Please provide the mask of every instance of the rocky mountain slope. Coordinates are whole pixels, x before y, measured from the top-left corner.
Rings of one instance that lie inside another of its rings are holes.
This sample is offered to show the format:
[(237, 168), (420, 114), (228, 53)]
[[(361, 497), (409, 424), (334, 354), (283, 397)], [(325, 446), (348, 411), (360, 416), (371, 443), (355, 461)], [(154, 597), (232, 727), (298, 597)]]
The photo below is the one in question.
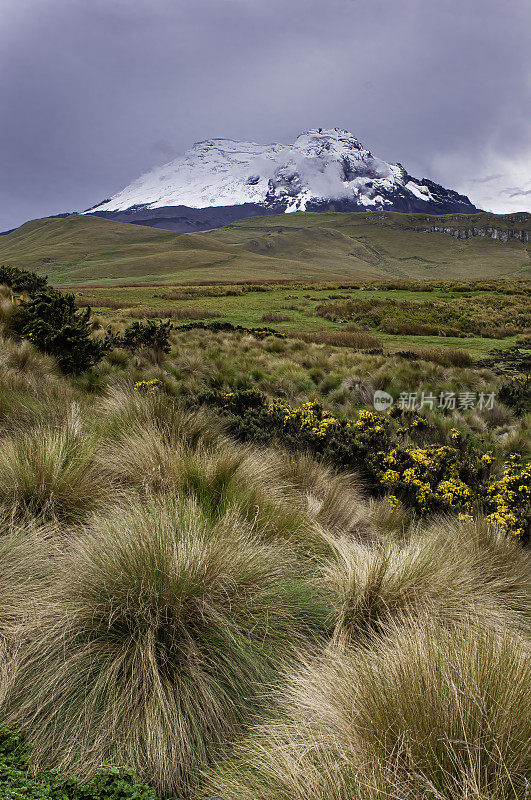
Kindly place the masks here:
[(112, 219), (178, 231), (201, 231), (220, 227), (240, 218), (303, 211), (364, 211), (379, 210), (434, 214), (459, 213), (467, 214), (478, 211), (468, 198), (426, 179), (414, 179), (400, 163), (391, 164), (373, 155), (350, 132), (336, 129), (314, 129), (302, 134), (290, 145), (275, 144), (263, 145), (226, 139), (214, 139), (198, 142), (182, 156), (143, 175), (111, 198), (84, 212)]

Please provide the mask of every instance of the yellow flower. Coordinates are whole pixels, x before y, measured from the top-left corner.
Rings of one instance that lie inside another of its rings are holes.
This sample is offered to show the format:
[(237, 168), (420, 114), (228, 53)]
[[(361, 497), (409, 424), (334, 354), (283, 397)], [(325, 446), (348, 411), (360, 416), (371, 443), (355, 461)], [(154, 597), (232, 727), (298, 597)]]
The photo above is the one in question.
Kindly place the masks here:
[(151, 394), (155, 394), (159, 389), (162, 384), (160, 380), (156, 379), (153, 379), (149, 381), (141, 380), (143, 381), (137, 381), (134, 385), (134, 390), (138, 392), (145, 392)]

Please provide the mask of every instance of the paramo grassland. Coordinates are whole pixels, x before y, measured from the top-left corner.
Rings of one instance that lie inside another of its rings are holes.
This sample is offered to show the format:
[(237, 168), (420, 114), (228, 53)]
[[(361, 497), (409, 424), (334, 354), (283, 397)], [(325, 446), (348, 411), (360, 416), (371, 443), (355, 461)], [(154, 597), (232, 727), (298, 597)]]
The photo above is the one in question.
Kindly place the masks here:
[[(164, 321), (130, 316), (126, 307), (91, 313), (19, 272), (3, 274), (0, 355), (0, 783), (3, 797), (63, 800), (152, 800), (156, 797), (198, 800), (322, 800), (419, 800), (524, 800), (531, 780), (530, 567), (528, 540), (531, 521), (529, 352), (524, 330), (501, 344), (495, 355), (459, 347), (420, 342), (392, 348), (376, 330), (325, 320), (326, 327), (295, 331), (268, 320), (208, 318)], [(437, 399), (420, 409), (401, 408), (398, 398), (423, 393)], [(372, 403), (375, 390), (387, 391), (395, 400), (390, 410), (378, 412)], [(440, 394), (457, 402), (439, 406)]]

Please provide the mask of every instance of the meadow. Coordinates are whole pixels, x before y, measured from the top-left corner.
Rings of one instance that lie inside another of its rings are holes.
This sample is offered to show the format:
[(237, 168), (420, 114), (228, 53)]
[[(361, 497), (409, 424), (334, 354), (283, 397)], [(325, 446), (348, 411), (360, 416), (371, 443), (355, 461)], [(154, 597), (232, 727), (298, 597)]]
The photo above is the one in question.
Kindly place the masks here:
[[(531, 558), (531, 367), (529, 285), (523, 281), (356, 282), (322, 281), (75, 286), (71, 298), (20, 270), (1, 272), (0, 299), (0, 788), (8, 800), (303, 800), (525, 800), (531, 791)], [(377, 391), (392, 396), (392, 405), (380, 411), (373, 403)], [(409, 324), (408, 333), (389, 330), (399, 320)], [(435, 332), (412, 330), (436, 322)]]
[[(285, 333), (321, 334), (332, 333), (339, 340), (349, 332), (362, 330), (379, 335), (373, 346), (383, 345), (392, 352), (423, 347), (462, 349), (476, 357), (486, 354), (494, 348), (511, 346), (531, 332), (531, 307), (529, 285), (527, 281), (457, 282), (390, 282), (386, 284), (364, 281), (355, 283), (275, 283), (224, 283), (220, 285), (135, 285), (63, 287), (74, 291), (78, 305), (90, 305), (102, 321), (119, 324), (129, 318), (170, 318), (175, 321), (217, 320), (252, 328), (268, 324)], [(377, 311), (384, 307), (387, 317)]]

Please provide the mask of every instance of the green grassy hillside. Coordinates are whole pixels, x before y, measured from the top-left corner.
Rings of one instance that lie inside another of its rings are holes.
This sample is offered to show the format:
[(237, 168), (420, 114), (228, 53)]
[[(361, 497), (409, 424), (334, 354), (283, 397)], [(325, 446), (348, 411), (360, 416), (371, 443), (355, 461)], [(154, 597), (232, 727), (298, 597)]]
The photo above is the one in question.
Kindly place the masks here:
[(483, 227), (531, 229), (530, 215), (499, 216), (490, 214), (431, 216), (383, 213), (310, 213), (263, 217), (239, 221), (225, 228), (199, 234), (182, 234), (84, 216), (32, 221), (0, 238), (0, 262), (47, 273), (52, 281), (59, 284), (163, 279), (168, 281), (274, 279), (283, 278), (302, 279), (479, 278), (523, 278), (531, 276), (531, 246), (515, 239), (503, 242), (482, 235), (462, 240), (447, 233), (423, 232), (417, 229), (432, 224), (462, 228)]

